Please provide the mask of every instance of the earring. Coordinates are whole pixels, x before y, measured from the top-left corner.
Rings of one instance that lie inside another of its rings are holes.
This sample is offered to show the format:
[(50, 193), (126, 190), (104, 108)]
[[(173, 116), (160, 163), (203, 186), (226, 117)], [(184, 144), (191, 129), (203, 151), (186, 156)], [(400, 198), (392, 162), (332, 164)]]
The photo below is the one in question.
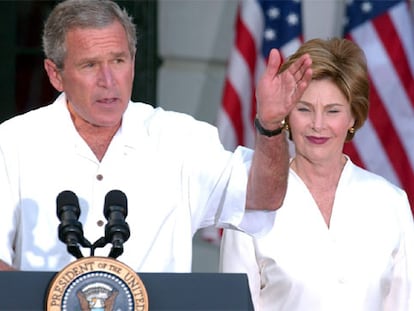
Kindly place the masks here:
[(348, 132), (351, 134), (354, 134), (355, 133), (355, 129), (356, 128), (353, 127), (349, 128)]

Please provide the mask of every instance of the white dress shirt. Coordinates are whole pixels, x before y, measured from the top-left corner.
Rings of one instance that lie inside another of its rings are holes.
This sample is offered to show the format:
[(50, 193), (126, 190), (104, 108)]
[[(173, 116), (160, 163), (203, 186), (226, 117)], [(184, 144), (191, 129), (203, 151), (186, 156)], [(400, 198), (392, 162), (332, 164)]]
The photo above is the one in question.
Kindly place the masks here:
[[(193, 234), (201, 227), (216, 224), (220, 226), (237, 227), (243, 221), (245, 230), (254, 233), (244, 218), (245, 192), (252, 151), (241, 147), (234, 154), (224, 150), (218, 139), (216, 128), (204, 122), (197, 121), (188, 115), (156, 109), (147, 104), (130, 102), (123, 118), (121, 127), (113, 139), (102, 161), (98, 160), (76, 130), (66, 106), (65, 94), (61, 94), (53, 104), (16, 117), (0, 125), (0, 240), (0, 259), (20, 270), (59, 270), (76, 258), (67, 253), (65, 244), (58, 240), (58, 229), (59, 221), (56, 214), (56, 198), (61, 191), (70, 190), (78, 196), (81, 210), (80, 221), (83, 226), (84, 236), (92, 243), (104, 235), (106, 220), (103, 214), (104, 197), (110, 190), (119, 189), (126, 194), (128, 202), (128, 215), (126, 219), (132, 235), (124, 244), (124, 252), (118, 259), (138, 272), (187, 272), (191, 271), (192, 241)], [(111, 245), (97, 250), (95, 256), (108, 256)], [(264, 223), (269, 220), (268, 213), (251, 213), (263, 218)], [(256, 226), (262, 222), (258, 217), (250, 223)], [(90, 249), (81, 249), (84, 256), (90, 256)]]
[(220, 269), (224, 272), (243, 272), (248, 274), (250, 288), (256, 310), (299, 311), (372, 311), (380, 310), (399, 311), (414, 310), (413, 298), (414, 264), (414, 224), (406, 193), (380, 177), (355, 166), (349, 158), (338, 183), (329, 229), (311, 194), (299, 176), (290, 170), (287, 194), (283, 206), (277, 211), (273, 228), (268, 234), (263, 237), (254, 239), (242, 233), (225, 231), (222, 243)]

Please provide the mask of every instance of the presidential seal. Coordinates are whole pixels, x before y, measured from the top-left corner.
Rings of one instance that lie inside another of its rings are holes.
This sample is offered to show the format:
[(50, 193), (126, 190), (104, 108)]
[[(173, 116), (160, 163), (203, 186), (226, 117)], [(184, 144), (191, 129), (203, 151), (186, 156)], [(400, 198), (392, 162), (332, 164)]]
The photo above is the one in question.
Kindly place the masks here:
[(144, 285), (141, 279), (131, 268), (119, 261), (112, 258), (100, 257), (94, 257), (92, 256), (79, 259), (68, 265), (54, 277), (49, 286), (46, 301), (46, 311), (70, 311), (74, 310), (89, 311), (113, 311), (117, 310), (140, 311), (148, 311), (148, 296)]

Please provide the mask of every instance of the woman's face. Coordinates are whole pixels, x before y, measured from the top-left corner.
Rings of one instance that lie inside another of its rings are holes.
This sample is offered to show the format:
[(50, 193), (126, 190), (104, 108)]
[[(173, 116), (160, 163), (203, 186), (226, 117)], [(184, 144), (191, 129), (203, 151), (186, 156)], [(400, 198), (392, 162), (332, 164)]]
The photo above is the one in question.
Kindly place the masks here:
[(342, 156), (343, 147), (348, 131), (354, 124), (355, 118), (352, 116), (350, 104), (340, 90), (332, 81), (326, 79), (324, 80), (313, 80), (289, 115), (289, 122), (292, 138), (295, 144), (296, 157), (304, 157), (309, 161), (316, 163), (324, 163), (334, 161)]

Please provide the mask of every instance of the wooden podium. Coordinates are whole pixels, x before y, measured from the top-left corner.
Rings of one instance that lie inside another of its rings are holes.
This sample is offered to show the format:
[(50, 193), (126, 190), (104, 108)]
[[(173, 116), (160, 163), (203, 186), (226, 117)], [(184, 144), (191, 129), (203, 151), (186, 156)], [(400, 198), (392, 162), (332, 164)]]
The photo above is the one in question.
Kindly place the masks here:
[[(138, 273), (148, 293), (149, 310), (154, 311), (190, 311), (205, 310), (236, 311), (253, 310), (253, 308), (246, 275), (242, 274), (207, 273)], [(49, 285), (57, 272), (0, 272), (0, 310), (37, 311), (45, 310), (45, 299)]]

